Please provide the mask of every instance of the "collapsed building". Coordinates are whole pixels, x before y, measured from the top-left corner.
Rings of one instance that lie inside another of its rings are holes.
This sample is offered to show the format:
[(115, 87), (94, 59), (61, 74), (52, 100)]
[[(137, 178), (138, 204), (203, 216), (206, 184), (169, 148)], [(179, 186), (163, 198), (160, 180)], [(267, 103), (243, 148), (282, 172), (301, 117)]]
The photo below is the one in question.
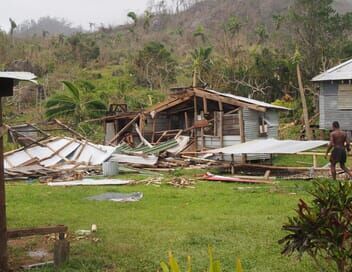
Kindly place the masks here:
[[(174, 88), (169, 91), (169, 97), (164, 101), (142, 112), (128, 112), (126, 105), (116, 105), (110, 109), (108, 116), (104, 118), (105, 138), (105, 145), (117, 145), (122, 141), (138, 146), (144, 140), (152, 144), (158, 144), (181, 135), (189, 137), (189, 143), (183, 152), (194, 154), (205, 150), (225, 147), (258, 139), (278, 138), (279, 116), (279, 111), (286, 111), (290, 109), (252, 99), (207, 89), (190, 87), (188, 88)], [(269, 159), (270, 155), (262, 154), (241, 156), (241, 160), (260, 160)]]

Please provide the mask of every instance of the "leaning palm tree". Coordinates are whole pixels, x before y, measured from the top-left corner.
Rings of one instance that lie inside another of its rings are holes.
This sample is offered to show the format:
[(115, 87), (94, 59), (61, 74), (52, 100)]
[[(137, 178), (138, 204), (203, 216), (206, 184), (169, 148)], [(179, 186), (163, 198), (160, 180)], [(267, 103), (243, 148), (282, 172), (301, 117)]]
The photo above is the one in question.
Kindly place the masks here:
[(99, 117), (105, 114), (107, 110), (106, 105), (102, 102), (86, 94), (89, 89), (85, 88), (85, 90), (79, 88), (72, 83), (67, 81), (62, 81), (65, 87), (65, 92), (56, 93), (48, 99), (45, 105), (46, 109), (46, 115), (49, 120), (54, 118), (61, 117), (70, 117), (76, 126), (81, 122), (87, 118), (92, 118)]

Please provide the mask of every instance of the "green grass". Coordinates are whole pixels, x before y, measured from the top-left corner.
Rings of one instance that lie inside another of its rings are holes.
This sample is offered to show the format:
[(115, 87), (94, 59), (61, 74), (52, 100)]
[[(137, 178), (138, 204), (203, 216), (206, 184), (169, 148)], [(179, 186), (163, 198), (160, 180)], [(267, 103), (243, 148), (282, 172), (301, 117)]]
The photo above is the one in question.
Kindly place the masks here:
[[(64, 224), (68, 226), (71, 234), (80, 229), (89, 229), (92, 223), (98, 225), (97, 237), (102, 240), (97, 243), (90, 241), (71, 241), (71, 262), (61, 271), (157, 271), (161, 260), (166, 260), (168, 250), (173, 251), (180, 264), (185, 264), (187, 255), (192, 255), (193, 271), (205, 271), (208, 262), (207, 251), (208, 244), (213, 246), (216, 258), (220, 259), (225, 271), (232, 271), (237, 257), (241, 258), (245, 271), (274, 272), (272, 271), (301, 272), (318, 271), (309, 260), (304, 258), (302, 263), (295, 258), (284, 257), (280, 255), (281, 248), (277, 242), (284, 234), (280, 229), (288, 216), (293, 214), (299, 198), (308, 198), (306, 190), (311, 183), (297, 182), (280, 182), (277, 186), (228, 184), (204, 182), (196, 184), (196, 189), (177, 189), (167, 185), (159, 187), (141, 185), (114, 187), (86, 187), (54, 188), (38, 184), (8, 184), (7, 189), (8, 222), (9, 228)], [(144, 192), (144, 197), (140, 202), (130, 203), (96, 202), (85, 200), (90, 196), (106, 192), (137, 192)], [(40, 271), (52, 271), (48, 268)]]

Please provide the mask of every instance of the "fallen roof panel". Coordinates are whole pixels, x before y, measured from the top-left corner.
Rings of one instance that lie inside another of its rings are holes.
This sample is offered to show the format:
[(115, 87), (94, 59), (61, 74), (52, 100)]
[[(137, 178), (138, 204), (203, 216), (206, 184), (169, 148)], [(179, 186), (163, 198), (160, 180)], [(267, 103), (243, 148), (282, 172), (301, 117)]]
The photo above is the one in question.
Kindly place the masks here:
[(218, 149), (208, 150), (203, 153), (220, 154), (236, 155), (245, 154), (294, 154), (306, 151), (323, 146), (328, 144), (328, 141), (302, 141), (286, 140), (266, 139), (261, 140), (256, 140), (227, 147)]

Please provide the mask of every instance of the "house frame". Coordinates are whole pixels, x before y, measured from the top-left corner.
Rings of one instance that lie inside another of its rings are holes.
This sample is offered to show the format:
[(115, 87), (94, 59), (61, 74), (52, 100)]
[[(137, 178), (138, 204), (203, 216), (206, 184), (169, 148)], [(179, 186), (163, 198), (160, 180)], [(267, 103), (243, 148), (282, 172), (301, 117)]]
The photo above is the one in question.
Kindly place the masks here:
[[(260, 101), (230, 94), (218, 92), (213, 90), (191, 87), (170, 89), (168, 99), (141, 112), (120, 112), (112, 116), (108, 116), (104, 119), (105, 133), (106, 131), (105, 144), (115, 145), (125, 138), (128, 133), (138, 143), (141, 136), (153, 145), (182, 134), (190, 137), (192, 143), (186, 151), (191, 152), (197, 152), (215, 148), (220, 148), (261, 138), (278, 138), (279, 111), (285, 111), (289, 109)], [(261, 160), (268, 159), (268, 155), (256, 155), (249, 159)]]

